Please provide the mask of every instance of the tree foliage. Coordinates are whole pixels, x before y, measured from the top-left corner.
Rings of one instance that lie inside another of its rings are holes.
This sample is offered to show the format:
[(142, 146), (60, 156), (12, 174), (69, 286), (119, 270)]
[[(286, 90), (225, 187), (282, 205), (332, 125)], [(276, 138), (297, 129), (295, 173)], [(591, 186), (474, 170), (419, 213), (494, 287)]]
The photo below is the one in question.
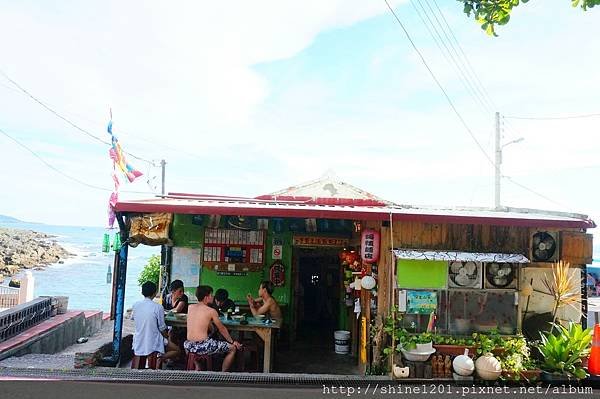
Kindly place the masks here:
[(160, 274), (160, 255), (152, 255), (149, 259), (146, 265), (145, 265), (138, 278), (138, 282), (140, 286), (148, 281), (154, 282), (158, 286)]
[[(526, 3), (530, 0), (457, 0), (464, 3), (464, 11), (469, 17), (473, 15), (475, 20), (480, 24), (482, 29), (486, 31), (487, 34), (497, 36), (494, 28), (498, 25), (504, 25), (509, 22), (512, 9), (521, 3)], [(573, 7), (580, 7), (585, 11), (588, 9), (600, 4), (600, 0), (570, 0)]]

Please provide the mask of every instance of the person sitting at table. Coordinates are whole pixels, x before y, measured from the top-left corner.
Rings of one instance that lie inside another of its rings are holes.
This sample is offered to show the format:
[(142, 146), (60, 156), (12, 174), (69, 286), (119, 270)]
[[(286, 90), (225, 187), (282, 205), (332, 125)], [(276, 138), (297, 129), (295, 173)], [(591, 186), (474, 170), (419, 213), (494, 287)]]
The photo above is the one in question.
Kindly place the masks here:
[(226, 289), (220, 288), (215, 293), (214, 297), (214, 301), (217, 306), (217, 310), (219, 311), (220, 315), (225, 315), (230, 308), (233, 313), (236, 306), (234, 302), (228, 297), (228, 292)]
[(259, 315), (265, 315), (276, 320), (282, 321), (282, 315), (281, 310), (277, 302), (272, 296), (274, 290), (274, 286), (272, 282), (266, 280), (261, 282), (258, 292), (259, 297), (255, 300), (249, 293), (247, 296), (248, 303), (251, 311), (254, 316)]
[(164, 295), (162, 303), (165, 310), (174, 312), (179, 313), (187, 313), (188, 303), (189, 305), (189, 300), (187, 296), (184, 292), (184, 283), (180, 280), (175, 280), (171, 282), (169, 289), (170, 293)]
[[(208, 305), (213, 302), (212, 289), (210, 286), (201, 286), (196, 287), (196, 296), (198, 300), (198, 304), (190, 305), (188, 309), (187, 324), (187, 339), (184, 343), (185, 351), (203, 355), (226, 354), (222, 367), (222, 371), (228, 371), (232, 364), (237, 350), (241, 348), (241, 344), (233, 340), (227, 329), (220, 320), (217, 311)], [(226, 341), (222, 341), (209, 337), (209, 328), (212, 322), (217, 329)]]
[(135, 323), (135, 331), (132, 345), (135, 356), (147, 356), (155, 352), (162, 354), (162, 359), (176, 359), (180, 354), (179, 346), (168, 340), (167, 328), (164, 318), (164, 311), (160, 304), (155, 303), (153, 300), (157, 291), (157, 286), (152, 282), (145, 282), (142, 286), (142, 293), (144, 300), (134, 303), (132, 313), (132, 319)]

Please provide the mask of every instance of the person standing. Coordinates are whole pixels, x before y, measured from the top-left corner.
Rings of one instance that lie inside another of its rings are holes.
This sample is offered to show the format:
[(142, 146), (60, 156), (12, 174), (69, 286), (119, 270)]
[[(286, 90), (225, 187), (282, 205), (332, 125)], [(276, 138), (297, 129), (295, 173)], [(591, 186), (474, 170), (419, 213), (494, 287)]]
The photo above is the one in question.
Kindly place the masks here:
[[(203, 355), (210, 355), (222, 353), (226, 355), (223, 361), (222, 371), (229, 371), (235, 357), (236, 351), (242, 347), (237, 341), (233, 340), (227, 329), (222, 323), (219, 318), (217, 311), (209, 305), (213, 303), (212, 288), (209, 286), (198, 286), (196, 290), (196, 296), (198, 300), (198, 304), (190, 305), (188, 309), (187, 326), (187, 339), (184, 343), (184, 347), (186, 351)], [(219, 340), (209, 337), (209, 328), (213, 323), (219, 332), (226, 341)]]
[(247, 298), (250, 309), (253, 315), (266, 315), (273, 319), (283, 322), (281, 310), (277, 302), (272, 296), (274, 289), (273, 283), (267, 280), (261, 282), (258, 292), (259, 298), (255, 299), (249, 294), (247, 294)]
[(180, 351), (177, 345), (167, 339), (168, 338), (167, 327), (165, 323), (163, 307), (153, 301), (157, 291), (157, 286), (152, 282), (145, 282), (142, 286), (142, 293), (144, 299), (133, 304), (132, 317), (135, 323), (135, 332), (133, 338), (133, 351), (136, 356), (147, 356), (155, 352), (162, 354), (162, 359), (175, 359), (180, 355)]

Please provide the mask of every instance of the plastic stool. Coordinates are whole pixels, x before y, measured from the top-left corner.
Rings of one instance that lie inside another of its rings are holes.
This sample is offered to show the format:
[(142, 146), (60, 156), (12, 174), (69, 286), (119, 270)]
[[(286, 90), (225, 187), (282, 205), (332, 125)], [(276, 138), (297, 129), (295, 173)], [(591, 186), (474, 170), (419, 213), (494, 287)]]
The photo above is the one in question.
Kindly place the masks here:
[(148, 355), (139, 356), (134, 354), (131, 365), (131, 369), (143, 369), (147, 368), (152, 369), (162, 369), (162, 357), (159, 357), (159, 352), (153, 352)]

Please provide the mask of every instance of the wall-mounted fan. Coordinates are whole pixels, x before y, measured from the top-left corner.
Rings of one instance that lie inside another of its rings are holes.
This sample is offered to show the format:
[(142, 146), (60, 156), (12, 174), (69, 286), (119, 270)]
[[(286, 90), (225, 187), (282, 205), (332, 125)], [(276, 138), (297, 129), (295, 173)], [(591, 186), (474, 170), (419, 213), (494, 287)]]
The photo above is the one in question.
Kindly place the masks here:
[(482, 272), (482, 265), (478, 262), (465, 262), (455, 261), (449, 263), (448, 284), (448, 288), (481, 288)]
[(502, 289), (517, 289), (517, 272), (518, 268), (517, 264), (509, 263), (498, 263), (494, 262), (486, 264), (485, 271), (485, 288), (495, 289), (493, 288)]
[(558, 248), (558, 237), (557, 233), (544, 231), (540, 231), (533, 234), (531, 244), (531, 257), (533, 262), (553, 262), (557, 260), (559, 251)]

